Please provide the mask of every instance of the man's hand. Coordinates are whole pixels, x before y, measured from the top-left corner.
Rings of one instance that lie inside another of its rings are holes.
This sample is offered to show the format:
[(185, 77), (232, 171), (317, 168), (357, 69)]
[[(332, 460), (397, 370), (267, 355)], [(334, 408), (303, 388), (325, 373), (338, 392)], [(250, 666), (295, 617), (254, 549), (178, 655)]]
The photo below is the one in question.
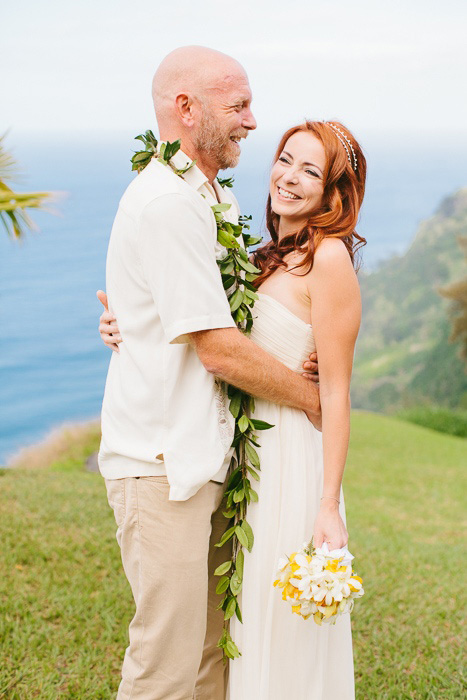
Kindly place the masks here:
[(101, 338), (105, 345), (114, 351), (119, 352), (118, 344), (122, 342), (115, 316), (108, 311), (108, 301), (106, 293), (102, 290), (98, 290), (96, 296), (103, 305), (105, 310), (100, 317), (99, 331)]
[[(318, 357), (316, 352), (310, 354), (308, 360), (304, 362), (303, 367), (304, 371), (301, 375), (309, 380), (313, 381), (318, 384), (319, 382), (318, 361)], [(319, 413), (311, 413), (307, 411), (306, 412), (307, 417), (317, 430), (322, 431), (322, 419), (321, 410), (319, 407)]]
[(310, 413), (309, 411), (305, 411), (305, 413), (308, 419), (319, 432), (322, 432), (322, 417), (321, 410), (320, 408), (319, 413)]
[(317, 383), (319, 382), (318, 359), (317, 353), (315, 352), (310, 354), (308, 360), (304, 362), (303, 367), (304, 371), (301, 375), (307, 379), (308, 379)]

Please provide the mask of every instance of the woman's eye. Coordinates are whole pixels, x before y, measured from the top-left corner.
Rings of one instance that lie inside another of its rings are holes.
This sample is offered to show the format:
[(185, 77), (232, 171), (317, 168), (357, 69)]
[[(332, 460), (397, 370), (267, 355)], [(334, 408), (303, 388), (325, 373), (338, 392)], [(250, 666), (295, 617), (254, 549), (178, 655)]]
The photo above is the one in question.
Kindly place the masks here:
[(279, 160), (288, 164), (289, 164), (289, 161), (284, 157), (279, 157)]
[(319, 177), (319, 174), (314, 171), (310, 170), (306, 170), (305, 172), (313, 176), (318, 177)]

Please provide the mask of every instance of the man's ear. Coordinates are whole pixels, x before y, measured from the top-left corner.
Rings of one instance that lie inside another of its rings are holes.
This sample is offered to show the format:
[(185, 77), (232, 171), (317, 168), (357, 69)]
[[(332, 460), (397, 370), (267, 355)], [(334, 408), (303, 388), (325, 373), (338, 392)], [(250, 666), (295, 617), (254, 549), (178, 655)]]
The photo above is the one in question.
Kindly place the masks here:
[(176, 111), (180, 119), (184, 125), (188, 127), (192, 127), (194, 123), (194, 105), (193, 100), (187, 93), (182, 93), (177, 95), (175, 99), (175, 105)]

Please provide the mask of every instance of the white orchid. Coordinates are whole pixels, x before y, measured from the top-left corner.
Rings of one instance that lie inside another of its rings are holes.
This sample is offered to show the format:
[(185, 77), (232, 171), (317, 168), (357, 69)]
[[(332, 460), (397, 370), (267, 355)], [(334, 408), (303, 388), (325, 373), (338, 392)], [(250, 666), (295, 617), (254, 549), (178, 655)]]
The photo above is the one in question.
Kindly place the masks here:
[(338, 615), (352, 611), (355, 599), (360, 597), (364, 594), (362, 579), (353, 572), (352, 565), (353, 555), (345, 548), (329, 551), (325, 542), (321, 548), (316, 550), (311, 543), (303, 546), (301, 550), (279, 561), (278, 579), (273, 584), (282, 589), (282, 598), (292, 606), (292, 612), (301, 615), (305, 620), (311, 616), (319, 626), (324, 622), (335, 623)]

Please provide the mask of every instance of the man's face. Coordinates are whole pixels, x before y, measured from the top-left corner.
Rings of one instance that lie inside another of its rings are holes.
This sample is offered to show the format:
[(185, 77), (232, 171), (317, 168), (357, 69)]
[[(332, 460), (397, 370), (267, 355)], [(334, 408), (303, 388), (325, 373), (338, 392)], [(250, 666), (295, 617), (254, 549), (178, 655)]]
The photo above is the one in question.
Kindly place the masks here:
[(213, 90), (205, 97), (202, 107), (201, 117), (195, 141), (196, 149), (205, 154), (220, 170), (235, 167), (238, 163), (241, 151), (240, 146), (240, 140), (247, 137), (248, 131), (256, 128), (256, 122), (250, 108), (252, 96), (246, 75), (230, 76), (219, 89)]

